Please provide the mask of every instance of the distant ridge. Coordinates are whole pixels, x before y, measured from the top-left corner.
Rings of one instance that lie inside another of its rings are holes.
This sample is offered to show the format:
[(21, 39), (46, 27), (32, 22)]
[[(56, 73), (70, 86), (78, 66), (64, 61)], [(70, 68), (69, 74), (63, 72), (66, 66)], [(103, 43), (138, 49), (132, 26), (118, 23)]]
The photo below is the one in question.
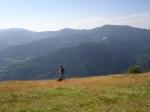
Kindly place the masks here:
[[(15, 45), (4, 48), (0, 50), (0, 80), (14, 79), (19, 80), (17, 79), (22, 79), (26, 80), (31, 79), (38, 79), (55, 78), (56, 70), (57, 72), (57, 67), (61, 64), (63, 64), (67, 70), (66, 71), (66, 77), (83, 77), (90, 76), (90, 74), (97, 75), (106, 74), (119, 73), (126, 72), (130, 66), (139, 66), (142, 71), (149, 71), (150, 67), (149, 62), (150, 64), (150, 31), (146, 29), (141, 29), (128, 26), (120, 25), (106, 25), (101, 27), (100, 27), (89, 30), (85, 30), (63, 29), (58, 31), (50, 32), (34, 32), (27, 34), (20, 34), (19, 39), (27, 39), (26, 43), (19, 45)], [(30, 42), (27, 42), (29, 38)]]

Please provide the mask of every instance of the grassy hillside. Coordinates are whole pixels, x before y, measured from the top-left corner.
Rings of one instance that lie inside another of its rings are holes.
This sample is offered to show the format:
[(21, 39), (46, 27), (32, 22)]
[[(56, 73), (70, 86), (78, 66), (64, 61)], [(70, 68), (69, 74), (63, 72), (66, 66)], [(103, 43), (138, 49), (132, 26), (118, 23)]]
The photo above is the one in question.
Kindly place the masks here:
[(54, 80), (28, 81), (22, 81), (0, 82), (0, 112), (148, 112), (150, 109), (150, 73), (144, 73), (137, 75), (116, 75), (101, 77), (80, 78), (76, 79), (69, 79), (62, 82), (58, 82)]

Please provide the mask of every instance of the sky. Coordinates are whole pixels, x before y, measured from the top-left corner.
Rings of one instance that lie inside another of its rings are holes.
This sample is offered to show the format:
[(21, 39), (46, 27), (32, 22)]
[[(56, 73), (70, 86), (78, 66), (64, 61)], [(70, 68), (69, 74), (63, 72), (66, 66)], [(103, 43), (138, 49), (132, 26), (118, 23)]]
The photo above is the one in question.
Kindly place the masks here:
[(0, 0), (0, 29), (15, 28), (24, 28), (29, 30), (38, 31), (44, 31), (59, 30), (64, 28), (85, 29), (89, 29), (102, 26), (106, 24), (121, 25), (128, 25), (140, 28), (143, 28), (150, 29), (150, 0)]

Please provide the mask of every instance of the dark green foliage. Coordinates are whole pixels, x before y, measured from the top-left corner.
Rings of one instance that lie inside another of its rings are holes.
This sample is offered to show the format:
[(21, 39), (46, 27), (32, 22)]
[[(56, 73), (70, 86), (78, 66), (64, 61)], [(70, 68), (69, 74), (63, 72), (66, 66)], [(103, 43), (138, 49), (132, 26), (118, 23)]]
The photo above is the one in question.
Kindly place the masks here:
[(135, 66), (130, 67), (128, 69), (128, 73), (134, 73), (132, 74), (141, 73), (140, 69), (138, 68), (140, 67)]

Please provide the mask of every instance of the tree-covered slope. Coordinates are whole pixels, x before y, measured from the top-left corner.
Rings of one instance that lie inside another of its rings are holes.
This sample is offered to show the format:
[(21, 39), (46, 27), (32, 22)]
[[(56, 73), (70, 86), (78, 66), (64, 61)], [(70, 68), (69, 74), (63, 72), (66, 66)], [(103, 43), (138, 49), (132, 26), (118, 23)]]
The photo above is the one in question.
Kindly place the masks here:
[[(15, 52), (14, 54), (10, 52), (10, 61), (1, 67), (0, 78), (1, 80), (22, 79), (36, 79), (55, 78), (57, 73), (57, 67), (61, 64), (63, 64), (66, 70), (65, 74), (67, 78), (68, 77), (73, 77), (82, 76), (80, 77), (90, 76), (90, 74), (95, 75), (107, 74), (125, 72), (127, 71), (128, 67), (133, 66), (139, 66), (141, 70), (146, 70), (146, 71), (150, 70), (150, 60), (149, 62), (150, 56), (150, 35), (149, 30), (140, 29), (134, 28), (127, 26), (113, 26), (107, 25), (100, 28), (96, 28), (91, 30), (76, 31), (68, 29), (63, 30), (61, 33), (62, 37), (57, 37), (49, 39), (49, 38), (39, 41), (38, 42), (41, 44), (37, 44), (37, 41), (35, 42), (35, 46), (30, 46), (34, 43), (28, 45), (31, 49), (26, 50), (26, 44), (23, 48), (19, 47), (15, 49), (20, 49), (20, 53), (22, 52), (27, 54), (21, 56)], [(16, 56), (19, 58), (23, 56), (27, 58), (27, 56), (33, 56), (34, 53), (35, 56), (34, 59), (25, 59), (21, 61), (15, 60), (12, 61), (11, 58)], [(83, 33), (84, 31), (84, 35), (80, 35)], [(36, 52), (39, 55), (35, 55)], [(2, 55), (6, 55), (4, 52)], [(63, 34), (65, 35), (63, 38)], [(30, 55), (29, 53), (30, 50)]]

